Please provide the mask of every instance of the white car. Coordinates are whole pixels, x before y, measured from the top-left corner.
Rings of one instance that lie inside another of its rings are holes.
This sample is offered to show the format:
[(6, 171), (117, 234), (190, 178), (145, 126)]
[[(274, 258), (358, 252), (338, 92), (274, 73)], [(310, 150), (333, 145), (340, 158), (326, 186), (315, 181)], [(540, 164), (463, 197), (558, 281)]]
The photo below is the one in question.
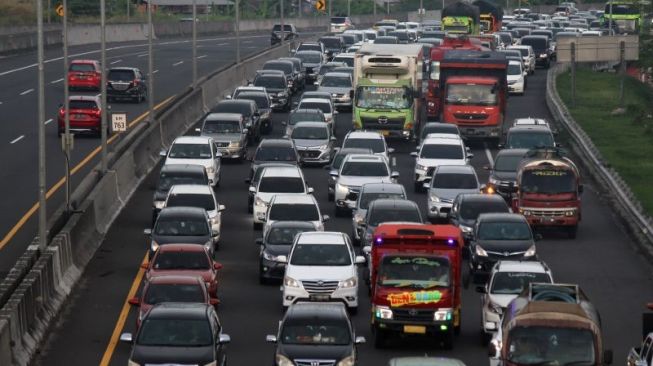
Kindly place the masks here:
[(210, 184), (213, 188), (219, 185), (221, 168), (221, 154), (216, 147), (213, 138), (204, 136), (183, 136), (175, 139), (168, 151), (162, 150), (161, 155), (166, 157), (164, 165), (177, 164), (187, 164), (203, 166), (206, 170)]
[(265, 236), (272, 225), (279, 221), (303, 221), (312, 223), (317, 231), (324, 231), (324, 222), (329, 220), (329, 215), (322, 215), (317, 201), (313, 195), (309, 194), (302, 195), (290, 194), (277, 194), (271, 200), (266, 215), (265, 223), (263, 231), (263, 236)]
[(367, 29), (369, 30), (363, 30), (363, 34), (364, 33), (366, 38), (366, 42), (364, 43), (368, 43), (372, 44), (378, 35), (378, 32), (372, 29)]
[(476, 290), (483, 294), (481, 298), (482, 320), (482, 333), (484, 341), (489, 341), (498, 329), (499, 323), (502, 315), (508, 304), (520, 294), (531, 282), (538, 283), (553, 283), (552, 273), (549, 268), (544, 262), (538, 261), (499, 261), (494, 266), (487, 282), (484, 286), (478, 286)]
[(346, 64), (347, 66), (352, 67), (354, 66), (354, 62), (355, 54), (353, 53), (341, 53), (334, 57), (332, 61), (335, 62), (341, 62)]
[(460, 136), (452, 134), (428, 134), (416, 151), (410, 154), (416, 158), (414, 172), (414, 186), (415, 192), (422, 192), (424, 184), (430, 180), (436, 167), (440, 165), (467, 165), (473, 156), (468, 150)]
[(522, 55), (522, 59), (523, 59), (526, 70), (529, 74), (534, 74), (536, 65), (535, 62), (536, 61), (534, 52), (532, 46), (526, 45), (514, 45), (507, 48), (508, 50), (512, 49), (519, 50)]
[(509, 93), (523, 95), (526, 87), (526, 78), (527, 72), (522, 69), (522, 63), (518, 61), (510, 60), (508, 67), (507, 78)]
[(513, 122), (513, 127), (516, 126), (532, 126), (536, 125), (545, 126), (550, 128), (550, 125), (546, 119), (538, 118), (526, 117), (528, 118), (516, 118)]
[(170, 190), (167, 196), (164, 207), (197, 207), (204, 208), (207, 212), (213, 234), (213, 243), (216, 244), (220, 241), (221, 227), (221, 213), (226, 209), (225, 206), (218, 203), (214, 192), (210, 187), (205, 185), (185, 184), (174, 185)]
[(262, 92), (267, 93), (267, 89), (265, 87), (255, 86), (240, 86), (235, 89), (234, 90), (232, 94), (230, 95), (225, 96), (225, 99), (236, 99), (240, 93), (249, 91)]
[(389, 161), (389, 154), (394, 152), (394, 149), (388, 147), (384, 137), (380, 132), (374, 131), (350, 131), (345, 137), (342, 144), (342, 148), (368, 148), (376, 155), (382, 156)]
[(302, 172), (300, 168), (296, 166), (289, 165), (286, 167), (271, 167), (264, 170), (256, 186), (248, 188), (253, 195), (253, 225), (254, 229), (261, 229), (266, 218), (269, 203), (275, 194), (284, 194), (303, 195), (313, 193), (313, 189), (307, 186)]
[(318, 109), (322, 111), (325, 117), (326, 122), (331, 128), (333, 132), (335, 123), (335, 115), (338, 114), (332, 101), (328, 99), (322, 98), (304, 98), (297, 104), (296, 110), (309, 109)]
[(297, 235), (288, 257), (279, 259), (282, 263), (285, 258), (287, 263), (282, 288), (282, 303), (285, 308), (300, 300), (327, 301), (342, 301), (354, 313), (358, 308), (358, 265), (366, 262), (364, 257), (355, 255), (351, 241), (347, 235), (339, 232), (304, 232)]

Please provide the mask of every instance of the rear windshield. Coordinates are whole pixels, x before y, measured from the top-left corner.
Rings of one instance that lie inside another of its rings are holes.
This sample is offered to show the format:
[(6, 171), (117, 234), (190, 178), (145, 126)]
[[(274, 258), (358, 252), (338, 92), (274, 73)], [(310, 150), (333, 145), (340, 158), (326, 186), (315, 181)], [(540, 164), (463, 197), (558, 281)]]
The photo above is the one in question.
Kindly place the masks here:
[(178, 270), (184, 269), (191, 270), (209, 269), (210, 268), (207, 256), (203, 251), (171, 251), (169, 252), (161, 252), (157, 255), (153, 265), (153, 269), (164, 270), (169, 270), (173, 269)]
[(500, 155), (496, 157), (494, 164), (494, 170), (504, 172), (516, 172), (519, 164), (523, 158), (523, 156), (505, 155)]
[(352, 86), (352, 83), (350, 78), (349, 77), (345, 77), (330, 75), (326, 75), (323, 79), (320, 85), (320, 86), (325, 87), (337, 87), (348, 88)]
[(478, 188), (478, 183), (475, 176), (472, 174), (448, 173), (439, 173), (434, 176), (433, 186), (434, 188), (447, 189), (474, 189)]
[(389, 175), (387, 166), (383, 163), (379, 162), (362, 162), (348, 161), (342, 168), (341, 175), (348, 176), (356, 176), (379, 177), (385, 177)]
[(273, 76), (269, 75), (267, 76), (257, 76), (253, 84), (256, 86), (277, 89), (284, 89), (286, 85), (286, 81), (284, 77), (280, 76)]
[[(288, 24), (284, 24), (284, 30), (285, 32), (289, 32), (292, 31), (292, 26)], [(273, 26), (273, 31), (281, 31), (281, 25), (279, 24), (277, 24)]]
[(304, 109), (318, 109), (322, 111), (323, 113), (328, 114), (332, 112), (331, 109), (331, 105), (328, 103), (307, 102), (306, 102), (300, 102), (300, 104), (299, 108)]
[(373, 42), (376, 44), (397, 44), (398, 42), (398, 38), (394, 36), (384, 36), (378, 38)]
[(301, 59), (303, 63), (313, 64), (320, 63), (322, 60), (322, 55), (318, 53), (308, 52), (302, 52), (296, 54), (296, 57)]
[(476, 220), (480, 214), (485, 213), (505, 213), (509, 212), (509, 210), (506, 203), (502, 201), (497, 201), (477, 202), (471, 201), (469, 202), (463, 202), (460, 208), (461, 218), (468, 220)]
[(415, 208), (411, 209), (401, 208), (403, 209), (392, 208), (384, 209), (377, 209), (370, 213), (367, 221), (369, 225), (373, 226), (377, 226), (385, 222), (410, 222), (421, 223), (422, 221), (420, 216), (419, 209)]
[(186, 217), (181, 218), (177, 217), (173, 217), (169, 218), (160, 218), (156, 223), (154, 231), (156, 235), (167, 236), (204, 236), (209, 234), (208, 224), (206, 220), (194, 218)]
[(547, 48), (547, 41), (544, 39), (538, 39), (534, 38), (528, 39), (530, 38), (522, 38), (521, 43), (523, 45), (529, 45), (535, 50), (543, 50)]
[(245, 116), (249, 116), (251, 111), (250, 106), (244, 103), (219, 103), (215, 107), (211, 109), (211, 113), (239, 113)]
[(269, 220), (296, 221), (319, 221), (319, 212), (317, 207), (312, 204), (275, 204), (270, 207)]
[(342, 47), (342, 43), (340, 39), (334, 38), (321, 38), (319, 41), (324, 44), (325, 47), (335, 48), (339, 48)]
[(263, 177), (259, 184), (258, 192), (269, 193), (301, 193), (305, 192), (304, 184), (301, 178), (289, 177)]
[(70, 109), (98, 109), (96, 102), (92, 101), (82, 100), (70, 100), (69, 103)]
[(547, 273), (521, 272), (496, 272), (493, 278), (490, 293), (494, 294), (509, 295), (518, 295), (531, 283), (550, 283), (553, 281)]
[(110, 70), (107, 79), (111, 81), (133, 81), (135, 78), (135, 73), (131, 70)]
[(278, 70), (282, 71), (286, 74), (291, 74), (293, 71), (293, 66), (291, 63), (287, 62), (271, 62), (264, 64), (263, 69), (264, 70)]
[(537, 147), (554, 147), (554, 140), (552, 134), (547, 132), (540, 132), (526, 131), (524, 132), (514, 132), (509, 134), (507, 141), (508, 141), (507, 145), (511, 148), (522, 148), (531, 149)]
[(343, 56), (337, 56), (332, 60), (335, 62), (341, 62), (345, 63), (348, 67), (353, 67), (354, 65), (354, 59), (353, 57)]
[(255, 159), (253, 160), (260, 161), (296, 161), (297, 157), (294, 149), (290, 147), (276, 146), (268, 146), (266, 147), (260, 147), (256, 152)]
[(192, 285), (190, 284), (150, 284), (144, 298), (144, 302), (147, 304), (156, 304), (164, 302), (174, 302), (197, 303), (201, 303), (205, 302), (204, 292), (202, 290), (199, 284)]
[(332, 17), (331, 19), (331, 23), (336, 24), (342, 24), (346, 22), (346, 18), (344, 17)]
[(161, 172), (159, 179), (159, 185), (158, 189), (164, 191), (169, 190), (173, 185), (178, 184), (208, 184), (208, 181), (205, 175), (198, 172), (196, 173), (185, 172), (183, 173), (169, 173)]
[(78, 72), (95, 72), (95, 68), (93, 64), (87, 63), (74, 63), (70, 65), (69, 71)]
[(185, 193), (183, 194), (173, 194), (169, 196), (166, 205), (168, 207), (182, 206), (191, 207), (199, 207), (204, 209), (210, 211), (215, 209), (215, 204), (212, 196), (208, 194), (191, 194)]
[(306, 51), (304, 50), (317, 51), (322, 52), (322, 49), (320, 45), (318, 44), (301, 44), (297, 49), (297, 51)]
[(367, 148), (371, 150), (375, 153), (383, 153), (385, 150), (385, 145), (383, 139), (372, 139), (357, 138), (353, 139), (346, 139), (343, 144), (343, 148)]

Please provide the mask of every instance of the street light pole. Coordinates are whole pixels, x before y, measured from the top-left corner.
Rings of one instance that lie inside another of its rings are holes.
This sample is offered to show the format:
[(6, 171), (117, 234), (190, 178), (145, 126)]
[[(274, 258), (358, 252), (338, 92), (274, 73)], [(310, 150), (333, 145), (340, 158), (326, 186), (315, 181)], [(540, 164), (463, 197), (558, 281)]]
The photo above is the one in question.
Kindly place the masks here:
[(236, 63), (240, 63), (241, 59), (240, 40), (239, 27), (240, 29), (240, 0), (235, 0), (235, 23), (236, 45)]
[(36, 1), (37, 11), (37, 48), (38, 70), (38, 116), (37, 120), (38, 126), (38, 155), (39, 177), (39, 218), (38, 222), (39, 244), (39, 249), (44, 250), (47, 245), (46, 228), (47, 221), (46, 200), (46, 167), (45, 144), (45, 121), (44, 62), (43, 16), (43, 5), (41, 0)]
[(285, 42), (285, 34), (284, 15), (284, 0), (280, 0), (280, 10), (281, 30), (281, 42), (279, 43), (284, 44)]
[(152, 12), (151, 3), (150, 1), (147, 2), (147, 6), (148, 36), (148, 90), (147, 94), (148, 104), (148, 116), (150, 123), (154, 123), (154, 89), (153, 84), (154, 76), (153, 53), (153, 33)]
[(196, 0), (192, 0), (192, 19), (193, 17), (192, 24), (192, 87), (195, 88), (197, 83), (197, 11)]
[(126, 0), (126, 9), (127, 21), (131, 20), (130, 19), (130, 1), (132, 0)]
[(63, 61), (64, 83), (64, 130), (63, 143), (65, 159), (65, 171), (66, 177), (65, 181), (66, 199), (66, 212), (71, 212), (70, 201), (71, 190), (70, 179), (70, 163), (72, 136), (70, 133), (69, 97), (68, 64), (68, 44), (67, 21), (67, 0), (63, 0)]
[(101, 164), (101, 171), (102, 175), (106, 174), (108, 161), (107, 160), (107, 114), (106, 81), (106, 24), (106, 17), (105, 0), (100, 0), (101, 14), (101, 90)]
[(424, 18), (423, 9), (424, 5), (423, 4), (423, 0), (420, 0), (420, 7), (419, 12), (420, 24), (423, 23), (423, 16)]
[(613, 8), (613, 4), (612, 0), (610, 0), (609, 3), (609, 34), (612, 35), (612, 26)]
[(351, 16), (351, 0), (348, 0), (347, 3), (347, 15), (348, 17)]
[(375, 19), (376, 19), (377, 13), (377, 0), (372, 0), (373, 4), (373, 14)]

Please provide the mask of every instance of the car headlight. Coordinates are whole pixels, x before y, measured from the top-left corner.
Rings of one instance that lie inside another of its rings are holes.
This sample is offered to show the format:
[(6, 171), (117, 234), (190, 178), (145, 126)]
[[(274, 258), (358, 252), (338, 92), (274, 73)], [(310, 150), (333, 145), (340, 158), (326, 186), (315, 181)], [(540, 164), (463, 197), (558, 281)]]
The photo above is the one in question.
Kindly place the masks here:
[(278, 256), (276, 255), (270, 254), (269, 252), (265, 251), (263, 251), (262, 254), (264, 259), (268, 260), (269, 261), (277, 262), (278, 260)]
[(428, 168), (424, 165), (418, 164), (416, 164), (415, 169), (418, 170), (425, 170)]
[(356, 277), (352, 277), (340, 282), (339, 285), (340, 288), (352, 288), (357, 286), (357, 279)]
[(473, 228), (468, 226), (462, 225), (459, 226), (459, 227), (463, 233), (465, 233), (469, 234), (473, 232)]
[(338, 94), (334, 93), (332, 93), (332, 97), (338, 97)]
[(530, 257), (535, 256), (536, 252), (536, 247), (537, 246), (533, 245), (524, 253), (524, 257)]
[(502, 315), (503, 311), (503, 308), (500, 306), (492, 302), (490, 302), (488, 308), (494, 313), (500, 315)]
[(526, 216), (530, 216), (531, 215), (531, 211), (522, 209), (521, 207), (519, 210), (519, 211), (522, 215)]
[(128, 366), (142, 366), (138, 363), (134, 362), (130, 360), (128, 362)]
[(327, 145), (322, 145), (314, 147), (315, 149), (320, 150), (325, 150), (327, 149)]
[(257, 196), (255, 201), (255, 205), (260, 207), (264, 207), (268, 205), (267, 204), (264, 200)]
[(453, 309), (451, 308), (444, 308), (438, 310), (434, 312), (434, 321), (451, 321), (452, 319)]
[(212, 361), (214, 362), (211, 362), (207, 364), (203, 365), (206, 366), (217, 366), (217, 361)]
[(575, 210), (573, 209), (569, 209), (571, 210), (566, 210), (564, 213), (565, 216), (569, 217), (574, 216), (575, 212)]
[(488, 254), (481, 246), (477, 245), (475, 247), (475, 252), (477, 256), (486, 257), (488, 256)]
[(280, 354), (276, 354), (275, 358), (277, 366), (294, 366), (294, 363), (286, 357)]
[(156, 241), (152, 240), (151, 243), (151, 250), (152, 252), (156, 252), (159, 248), (160, 246)]
[(542, 58), (547, 57), (547, 54), (543, 53), (545, 54), (541, 54), (539, 55), (541, 59)]
[(356, 225), (360, 225), (364, 222), (365, 218), (365, 216), (359, 213), (356, 213), (353, 217), (353, 219), (356, 224)]
[(160, 201), (156, 200), (158, 201), (154, 201), (154, 205), (156, 209), (163, 209), (165, 205), (165, 201)]
[(287, 276), (285, 276), (284, 279), (284, 287), (290, 287), (299, 288), (300, 286), (300, 285), (299, 281)]
[(208, 167), (207, 166), (206, 170), (208, 174), (214, 174), (215, 172), (215, 168), (212, 166)]
[(347, 357), (338, 362), (336, 366), (353, 366), (355, 361), (355, 359), (353, 355), (351, 355)]
[(216, 225), (220, 224), (220, 216), (218, 215), (214, 216), (216, 217), (212, 217), (209, 219), (210, 221), (211, 226)]
[(435, 203), (441, 202), (440, 198), (437, 195), (433, 194), (429, 194), (429, 200)]
[(229, 143), (229, 147), (240, 147), (240, 141), (233, 141)]
[(374, 314), (376, 318), (389, 320), (394, 318), (393, 317), (393, 313), (391, 309), (389, 307), (385, 306), (375, 306), (374, 309)]

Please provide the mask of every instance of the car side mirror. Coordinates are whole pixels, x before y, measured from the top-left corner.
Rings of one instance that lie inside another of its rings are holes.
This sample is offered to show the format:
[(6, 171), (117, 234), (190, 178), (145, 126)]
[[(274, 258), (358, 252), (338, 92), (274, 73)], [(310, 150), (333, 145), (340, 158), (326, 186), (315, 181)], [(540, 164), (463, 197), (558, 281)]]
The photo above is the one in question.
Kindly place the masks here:
[(133, 343), (133, 338), (132, 333), (122, 333), (120, 336), (120, 341), (122, 342), (129, 343)]
[(468, 159), (472, 159), (474, 156), (474, 154), (472, 153), (467, 153), (467, 157)]
[(214, 237), (219, 235), (220, 233), (220, 231), (218, 230), (212, 229), (211, 232)]
[(218, 344), (227, 344), (231, 342), (231, 338), (230, 335), (226, 334), (220, 334), (218, 338)]
[(387, 148), (387, 152), (390, 154), (395, 152), (395, 149), (393, 148)]
[(488, 355), (489, 357), (494, 359), (498, 358), (499, 354), (499, 351), (496, 346), (495, 343), (491, 342), (490, 342), (488, 346)]
[(422, 186), (425, 189), (430, 189), (430, 182), (424, 182)]
[(497, 144), (497, 146), (500, 150), (501, 149), (505, 148), (505, 144), (501, 143)]
[(335, 141), (338, 139), (334, 136), (331, 136), (330, 139), (331, 141)]
[(484, 294), (487, 293), (485, 286), (476, 286), (475, 290), (476, 290), (477, 294), (478, 293)]
[(167, 155), (167, 150), (165, 149), (161, 149), (159, 153), (159, 156), (162, 157), (166, 157)]
[(307, 191), (309, 194), (313, 194), (314, 193), (314, 189), (311, 187), (310, 186), (307, 190)]
[(330, 176), (336, 178), (340, 175), (339, 174), (337, 171), (333, 170), (330, 172)]
[(63, 102), (62, 104), (61, 102), (58, 107), (61, 108), (65, 107), (64, 106)]
[(150, 228), (148, 228), (143, 230), (144, 235), (149, 237), (150, 236), (152, 235), (152, 229)]
[(288, 122), (287, 124), (287, 121), (282, 121), (281, 124), (283, 126), (287, 126)]
[(608, 364), (608, 365), (613, 363), (613, 351), (611, 350), (604, 350), (603, 359), (604, 364)]
[(224, 205), (219, 205), (218, 207), (218, 211), (221, 212), (225, 211), (226, 210), (226, 206)]
[(245, 128), (243, 128), (241, 132), (243, 133), (241, 134), (247, 134), (249, 130), (246, 126)]
[(354, 343), (357, 344), (362, 344), (366, 343), (366, 341), (365, 337), (359, 336), (357, 336)]
[(229, 100), (233, 98), (232, 97), (231, 95), (227, 95), (226, 94), (225, 99)]
[(364, 256), (356, 256), (355, 259), (355, 263), (358, 264), (365, 264), (366, 260)]
[(543, 239), (543, 236), (541, 234), (537, 233), (535, 234), (534, 235), (534, 239), (535, 241), (539, 241)]
[(399, 177), (399, 172), (395, 171), (392, 171), (391, 174), (391, 178), (395, 179)]
[(273, 335), (267, 335), (266, 338), (266, 342), (271, 343), (277, 343), (277, 336)]
[(218, 262), (214, 262), (213, 267), (216, 270), (220, 270), (224, 267), (223, 266), (222, 264)]
[(410, 156), (414, 157), (418, 157), (418, 153), (416, 150), (415, 152), (411, 152), (410, 155)]
[(282, 255), (277, 257), (277, 261), (280, 263), (287, 263), (288, 261), (288, 260), (287, 256)]
[(257, 191), (255, 187), (250, 186), (249, 188), (249, 192), (255, 194), (256, 194)]
[(329, 221), (330, 220), (330, 216), (328, 215), (323, 215), (322, 221), (325, 222)]
[(138, 297), (133, 297), (129, 299), (128, 298), (128, 303), (131, 305), (135, 306), (139, 306), (140, 305), (140, 301)]
[(264, 245), (264, 241), (263, 238), (258, 238), (256, 239), (255, 240), (255, 244), (258, 245)]
[(362, 252), (367, 255), (369, 255), (370, 254), (372, 250), (371, 246), (365, 246), (362, 248)]

